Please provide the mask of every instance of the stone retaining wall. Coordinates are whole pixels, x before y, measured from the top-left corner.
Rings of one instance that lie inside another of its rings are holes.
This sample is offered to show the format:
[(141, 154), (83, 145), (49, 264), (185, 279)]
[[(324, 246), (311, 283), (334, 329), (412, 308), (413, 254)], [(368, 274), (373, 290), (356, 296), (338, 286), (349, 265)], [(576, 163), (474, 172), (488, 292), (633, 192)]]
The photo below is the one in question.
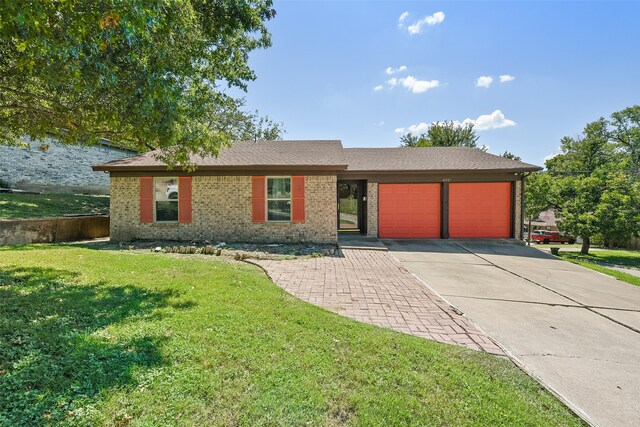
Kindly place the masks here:
[[(97, 145), (89, 147), (74, 146), (59, 144), (50, 141), (38, 142), (31, 142), (31, 149), (0, 145), (0, 180), (4, 181), (16, 188), (29, 191), (42, 191), (52, 193), (78, 193), (109, 194), (109, 175), (102, 172), (93, 172), (90, 166), (130, 156), (136, 153), (103, 145)], [(47, 145), (48, 149), (42, 150), (43, 143)]]
[(109, 216), (104, 214), (99, 216), (73, 217), (63, 217), (5, 220), (0, 220), (0, 245), (16, 245), (36, 243), (50, 243), (79, 240), (89, 239), (109, 236)]

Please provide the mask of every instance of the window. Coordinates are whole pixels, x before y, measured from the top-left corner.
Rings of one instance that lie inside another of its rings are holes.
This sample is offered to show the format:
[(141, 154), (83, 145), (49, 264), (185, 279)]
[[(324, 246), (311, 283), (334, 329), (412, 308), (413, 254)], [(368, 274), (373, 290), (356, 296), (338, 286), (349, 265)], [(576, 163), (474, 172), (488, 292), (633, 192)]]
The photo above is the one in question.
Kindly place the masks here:
[(287, 177), (268, 177), (266, 189), (267, 195), (267, 221), (291, 221), (291, 178)]
[(155, 222), (178, 222), (178, 179), (174, 177), (170, 178), (161, 177), (154, 179), (155, 220)]

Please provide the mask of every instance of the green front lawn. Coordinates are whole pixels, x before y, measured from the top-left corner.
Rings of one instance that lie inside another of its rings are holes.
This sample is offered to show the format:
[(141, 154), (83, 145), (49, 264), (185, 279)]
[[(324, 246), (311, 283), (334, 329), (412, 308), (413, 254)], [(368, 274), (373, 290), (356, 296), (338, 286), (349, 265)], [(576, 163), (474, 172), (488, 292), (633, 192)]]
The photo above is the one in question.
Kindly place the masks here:
[(591, 269), (614, 277), (618, 279), (634, 285), (640, 286), (640, 277), (609, 268), (601, 263), (640, 268), (640, 251), (626, 250), (602, 250), (590, 252), (587, 256), (577, 252), (564, 252), (560, 249), (559, 256), (563, 259), (584, 266)]
[(65, 214), (107, 214), (109, 211), (109, 196), (93, 195), (51, 194), (40, 194), (0, 193), (0, 218), (29, 218), (61, 216)]
[(296, 299), (275, 286), (258, 267), (205, 257), (111, 251), (60, 245), (0, 247), (0, 425), (15, 426), (57, 425), (163, 426), (170, 425), (379, 425), (578, 425), (582, 423), (564, 405), (506, 359), (414, 337), (349, 320)]
[(591, 252), (587, 255), (583, 255), (579, 253), (575, 254), (576, 258), (588, 261), (604, 263), (619, 265), (623, 266), (640, 268), (640, 250), (600, 250)]

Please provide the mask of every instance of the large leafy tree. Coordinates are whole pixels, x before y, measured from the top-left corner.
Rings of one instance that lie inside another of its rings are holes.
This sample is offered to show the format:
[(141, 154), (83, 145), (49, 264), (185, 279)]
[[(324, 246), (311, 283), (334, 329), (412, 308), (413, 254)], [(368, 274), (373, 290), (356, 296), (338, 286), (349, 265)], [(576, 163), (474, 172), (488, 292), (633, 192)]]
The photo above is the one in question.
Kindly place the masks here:
[(165, 150), (164, 159), (173, 164), (187, 162), (189, 154), (216, 154), (220, 147), (229, 144), (234, 137), (273, 131), (273, 124), (268, 121), (261, 124), (253, 114), (243, 113), (243, 99), (232, 96), (230, 89), (246, 90), (246, 83), (256, 77), (248, 64), (248, 54), (255, 49), (268, 47), (271, 43), (265, 22), (275, 16), (271, 0), (78, 0), (42, 1), (13, 0), (0, 4), (0, 127), (0, 143), (19, 144), (25, 136), (35, 139), (53, 137), (65, 143), (89, 144), (100, 138), (112, 139), (128, 147), (139, 149), (160, 148)]
[(546, 163), (547, 169), (557, 174), (572, 174), (578, 176), (590, 175), (600, 168), (611, 164), (615, 156), (615, 147), (611, 142), (607, 119), (601, 118), (596, 121), (590, 123), (586, 125), (581, 135), (574, 137), (566, 136), (562, 138), (560, 148), (561, 154), (551, 158)]
[(526, 178), (525, 185), (524, 215), (528, 222), (528, 238), (529, 246), (531, 243), (531, 225), (532, 221), (539, 217), (540, 214), (550, 208), (552, 204), (550, 199), (551, 181), (549, 174), (542, 172), (538, 172), (531, 175)]
[(640, 105), (634, 105), (623, 110), (612, 114), (610, 124), (612, 128), (611, 132), (611, 136), (616, 145), (623, 151), (627, 153), (627, 163), (626, 168), (633, 176), (640, 176)]
[(421, 133), (417, 135), (410, 133), (401, 136), (400, 140), (403, 147), (476, 147), (479, 137), (476, 133), (472, 123), (461, 124), (451, 121), (446, 121), (442, 122), (436, 122), (430, 125), (426, 133)]
[(514, 154), (508, 151), (505, 151), (502, 155), (501, 153), (501, 157), (507, 158), (513, 160), (520, 161), (522, 160), (521, 157)]
[(636, 165), (639, 144), (638, 131), (638, 105), (613, 114), (611, 120), (601, 118), (586, 125), (582, 133), (576, 137), (564, 137), (561, 142), (561, 153), (546, 162), (546, 166), (552, 178), (553, 184), (550, 193), (552, 203), (556, 208), (561, 228), (583, 238), (582, 253), (588, 253), (592, 237), (599, 236), (609, 243), (621, 243), (640, 231), (640, 186)]

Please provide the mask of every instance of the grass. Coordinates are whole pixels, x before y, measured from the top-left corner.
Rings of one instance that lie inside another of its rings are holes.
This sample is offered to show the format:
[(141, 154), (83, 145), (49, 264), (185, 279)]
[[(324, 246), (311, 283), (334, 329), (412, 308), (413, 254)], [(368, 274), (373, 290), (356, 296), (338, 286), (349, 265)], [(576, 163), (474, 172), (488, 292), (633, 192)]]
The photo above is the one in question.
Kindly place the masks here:
[(261, 270), (248, 264), (167, 255), (103, 251), (64, 245), (37, 245), (0, 248), (0, 425), (15, 426), (58, 425), (109, 426), (228, 425), (351, 425), (374, 426), (401, 425), (582, 425), (564, 405), (507, 360), (458, 347), (437, 343), (349, 320), (296, 299), (272, 284)]
[(622, 250), (602, 250), (592, 252), (587, 255), (584, 255), (578, 252), (564, 252), (560, 251), (559, 256), (563, 259), (611, 276), (628, 283), (638, 286), (640, 286), (640, 277), (609, 268), (605, 264), (613, 264), (630, 267), (640, 268), (640, 251)]
[(340, 212), (343, 213), (348, 214), (357, 215), (357, 201), (356, 199), (348, 198), (340, 198), (339, 200), (340, 208)]
[(65, 214), (107, 214), (109, 211), (109, 197), (96, 195), (50, 194), (30, 194), (8, 193), (0, 193), (0, 218), (29, 218), (61, 216)]
[(630, 267), (640, 268), (640, 250), (601, 250), (597, 251), (593, 251), (587, 255), (583, 255), (579, 253), (575, 254), (578, 258), (588, 261), (611, 264)]

